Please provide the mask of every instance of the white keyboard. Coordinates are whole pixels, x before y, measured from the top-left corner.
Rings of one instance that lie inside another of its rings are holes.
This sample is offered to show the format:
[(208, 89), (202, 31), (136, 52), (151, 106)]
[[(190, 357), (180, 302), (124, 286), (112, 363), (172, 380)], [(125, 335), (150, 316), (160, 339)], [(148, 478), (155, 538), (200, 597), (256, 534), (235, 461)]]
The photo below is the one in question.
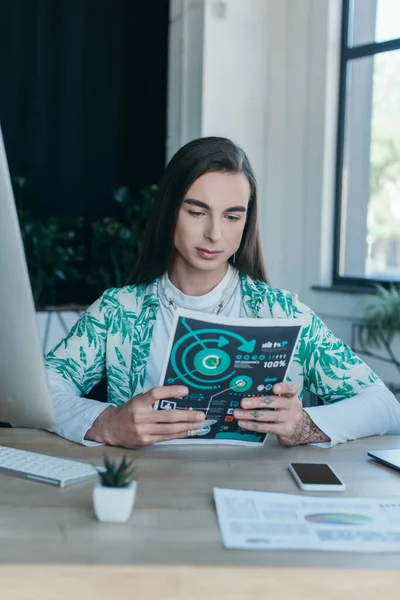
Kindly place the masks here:
[(0, 473), (3, 473), (29, 479), (62, 487), (68, 486), (95, 477), (98, 473), (92, 465), (75, 461), (7, 447), (0, 445)]

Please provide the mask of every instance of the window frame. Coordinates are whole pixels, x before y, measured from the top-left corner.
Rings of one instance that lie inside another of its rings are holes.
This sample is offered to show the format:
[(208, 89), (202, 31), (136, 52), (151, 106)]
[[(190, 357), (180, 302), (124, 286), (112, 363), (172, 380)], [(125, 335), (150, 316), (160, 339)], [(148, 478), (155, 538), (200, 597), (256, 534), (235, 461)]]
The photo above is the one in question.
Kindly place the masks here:
[(386, 279), (375, 279), (364, 277), (345, 276), (340, 274), (341, 232), (341, 227), (343, 203), (343, 196), (342, 192), (345, 144), (345, 130), (347, 109), (346, 92), (349, 63), (355, 59), (369, 57), (395, 50), (400, 50), (400, 37), (380, 42), (373, 42), (351, 46), (349, 42), (349, 33), (351, 20), (352, 0), (342, 0), (341, 40), (340, 51), (340, 65), (338, 111), (337, 149), (336, 156), (335, 204), (334, 225), (334, 241), (332, 286), (344, 288), (370, 288), (378, 283), (386, 288), (394, 284), (400, 285), (400, 282)]

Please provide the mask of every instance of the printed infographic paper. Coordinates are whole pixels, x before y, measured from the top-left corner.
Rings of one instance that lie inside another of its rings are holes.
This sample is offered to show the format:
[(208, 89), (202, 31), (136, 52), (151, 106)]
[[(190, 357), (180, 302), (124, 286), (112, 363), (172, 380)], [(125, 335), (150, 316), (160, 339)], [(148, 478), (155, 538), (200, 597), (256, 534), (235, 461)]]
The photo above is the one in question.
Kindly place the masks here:
[(384, 498), (338, 498), (285, 494), (257, 491), (237, 490), (214, 488), (214, 496), (220, 529), (224, 546), (229, 549), (261, 549), (312, 550), (366, 552), (400, 552), (400, 502), (398, 497)]
[(195, 437), (177, 441), (181, 443), (197, 443), (202, 442), (256, 445), (265, 443), (266, 434), (241, 429), (233, 415), (242, 398), (253, 396), (263, 396), (271, 394), (273, 385), (284, 380), (292, 360), (302, 326), (301, 319), (235, 319), (210, 315), (180, 309), (175, 316), (173, 331), (161, 379), (160, 385), (186, 385), (190, 393), (184, 398), (174, 398), (160, 401), (156, 409), (161, 410), (200, 410), (206, 412), (206, 420), (203, 428), (197, 432)]

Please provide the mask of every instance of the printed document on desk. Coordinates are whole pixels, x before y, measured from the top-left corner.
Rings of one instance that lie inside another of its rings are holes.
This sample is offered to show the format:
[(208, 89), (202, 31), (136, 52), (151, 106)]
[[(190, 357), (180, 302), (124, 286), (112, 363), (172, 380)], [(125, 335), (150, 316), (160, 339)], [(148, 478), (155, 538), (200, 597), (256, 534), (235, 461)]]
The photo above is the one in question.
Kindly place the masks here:
[(224, 546), (230, 549), (271, 549), (314, 550), (364, 552), (400, 552), (400, 496), (383, 499), (375, 498), (320, 498), (308, 496), (214, 488), (214, 495), (219, 524)]
[(250, 396), (265, 396), (271, 394), (273, 385), (285, 380), (291, 362), (295, 357), (295, 351), (303, 323), (300, 319), (247, 319), (223, 317), (179, 309), (176, 314), (160, 385), (186, 385), (190, 391), (186, 397), (163, 400), (156, 405), (157, 410), (200, 410), (206, 413), (205, 425), (192, 437), (165, 443), (196, 443), (262, 445), (268, 434), (241, 429), (233, 415), (235, 408), (239, 407), (241, 399)]

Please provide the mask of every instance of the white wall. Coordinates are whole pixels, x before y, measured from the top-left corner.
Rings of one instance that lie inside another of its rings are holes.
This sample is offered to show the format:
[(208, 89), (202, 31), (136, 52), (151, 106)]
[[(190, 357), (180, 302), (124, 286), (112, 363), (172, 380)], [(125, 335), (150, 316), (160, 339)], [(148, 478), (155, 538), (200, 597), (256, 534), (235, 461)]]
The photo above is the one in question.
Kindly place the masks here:
[(168, 159), (185, 143), (202, 135), (202, 96), (203, 74), (203, 53), (204, 35), (203, 30), (204, 0), (171, 0), (170, 9), (169, 44), (169, 63), (167, 113), (168, 124), (167, 131), (167, 155)]
[(59, 311), (40, 311), (36, 313), (36, 319), (44, 356), (57, 345), (62, 339), (66, 337), (79, 318), (82, 313), (80, 310)]
[[(195, 137), (210, 135), (226, 135), (242, 145), (249, 157), (257, 174), (260, 188), (262, 242), (271, 284), (297, 292), (305, 303), (311, 306), (340, 337), (349, 343), (352, 321), (360, 312), (360, 296), (311, 290), (311, 286), (331, 283), (333, 236), (334, 190), (340, 38), (341, 0), (173, 0), (171, 8), (170, 51), (169, 61), (168, 148), (170, 156), (184, 143)], [(380, 362), (370, 364), (387, 380), (398, 380), (399, 376)]]

